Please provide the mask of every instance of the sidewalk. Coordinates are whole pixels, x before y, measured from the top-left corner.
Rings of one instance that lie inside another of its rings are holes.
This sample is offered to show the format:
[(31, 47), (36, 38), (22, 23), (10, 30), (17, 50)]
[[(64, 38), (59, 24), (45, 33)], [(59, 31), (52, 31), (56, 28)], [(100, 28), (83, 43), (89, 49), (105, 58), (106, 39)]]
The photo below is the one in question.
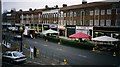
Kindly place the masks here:
[(38, 55), (37, 53), (37, 57), (33, 59), (31, 58), (30, 57), (30, 50), (27, 48), (23, 48), (23, 54), (25, 54), (27, 58), (27, 62), (30, 62), (41, 65), (64, 65), (63, 62), (64, 61), (60, 61), (56, 59), (51, 58), (39, 53)]

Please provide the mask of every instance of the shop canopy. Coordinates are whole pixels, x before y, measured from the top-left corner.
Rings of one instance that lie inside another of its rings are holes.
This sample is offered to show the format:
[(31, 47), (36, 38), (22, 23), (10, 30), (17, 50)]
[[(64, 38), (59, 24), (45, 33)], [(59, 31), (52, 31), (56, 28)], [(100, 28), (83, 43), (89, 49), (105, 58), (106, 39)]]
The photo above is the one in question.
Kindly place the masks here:
[(93, 41), (99, 41), (108, 42), (119, 41), (119, 39), (114, 38), (107, 36), (99, 36), (101, 37), (92, 38)]
[(92, 37), (84, 33), (80, 32), (78, 33), (76, 33), (69, 36), (71, 38), (90, 38)]
[(50, 29), (48, 30), (46, 30), (41, 33), (45, 35), (47, 34), (50, 33), (48, 34), (58, 33), (60, 32)]

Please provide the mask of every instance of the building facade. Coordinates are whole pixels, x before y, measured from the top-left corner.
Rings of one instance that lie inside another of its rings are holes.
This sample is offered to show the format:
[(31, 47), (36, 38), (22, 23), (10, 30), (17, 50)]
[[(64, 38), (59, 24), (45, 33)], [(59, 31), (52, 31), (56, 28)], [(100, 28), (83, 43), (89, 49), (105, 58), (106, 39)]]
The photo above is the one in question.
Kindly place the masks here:
[(71, 34), (79, 32), (82, 32), (92, 36), (93, 37), (104, 35), (107, 35), (113, 37), (113, 35), (120, 34), (120, 30), (119, 32), (120, 26), (120, 22), (118, 18), (119, 18), (119, 13), (120, 5), (119, 7), (120, 2), (95, 2), (91, 3), (83, 2), (82, 4), (78, 5), (69, 6), (61, 8), (60, 10), (63, 11), (64, 15), (64, 23), (66, 23), (66, 29), (69, 29), (65, 32), (67, 32), (67, 36), (69, 36)]
[(59, 8), (58, 8), (57, 4), (55, 7), (49, 7), (46, 5), (44, 9), (33, 9), (35, 10), (29, 9), (29, 11), (23, 11), (21, 10), (11, 14), (11, 16), (13, 16), (15, 17), (11, 19), (13, 20), (6, 18), (8, 17), (5, 17), (10, 15), (9, 13), (5, 14), (3, 14), (4, 20), (5, 18), (4, 22), (10, 22), (19, 23), (26, 27), (28, 27), (37, 31), (42, 32), (44, 30), (53, 29), (59, 31), (61, 36), (65, 36), (67, 37), (72, 34), (79, 32), (82, 32), (92, 36), (93, 37), (101, 36), (102, 35), (106, 35), (108, 36), (120, 38), (120, 18), (120, 2), (96, 2), (88, 3), (85, 1), (83, 1), (82, 4), (75, 5), (69, 6), (66, 5), (68, 4), (63, 4), (63, 7)]

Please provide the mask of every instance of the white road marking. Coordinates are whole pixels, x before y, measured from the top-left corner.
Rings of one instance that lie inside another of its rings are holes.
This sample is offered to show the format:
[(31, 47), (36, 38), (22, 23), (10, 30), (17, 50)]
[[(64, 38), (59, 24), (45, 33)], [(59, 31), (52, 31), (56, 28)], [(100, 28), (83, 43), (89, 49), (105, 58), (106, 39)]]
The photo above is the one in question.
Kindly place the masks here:
[(37, 42), (33, 42), (36, 44), (37, 44)]
[(62, 49), (60, 48), (58, 48), (56, 49), (62, 51)]
[(31, 63), (40, 64), (42, 64), (38, 62), (28, 61), (26, 62)]
[(78, 56), (86, 58), (87, 56), (82, 55), (78, 55)]
[(47, 47), (49, 45), (42, 45)]
[(52, 65), (55, 65), (53, 62)]

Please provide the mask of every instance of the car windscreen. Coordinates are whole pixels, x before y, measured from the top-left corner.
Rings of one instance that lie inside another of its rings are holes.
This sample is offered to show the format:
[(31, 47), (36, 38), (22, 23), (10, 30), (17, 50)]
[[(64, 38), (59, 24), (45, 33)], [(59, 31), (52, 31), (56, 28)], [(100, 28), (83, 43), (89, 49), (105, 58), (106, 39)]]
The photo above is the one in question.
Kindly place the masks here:
[(23, 55), (23, 54), (19, 52), (16, 52), (12, 54), (16, 57), (24, 56)]

